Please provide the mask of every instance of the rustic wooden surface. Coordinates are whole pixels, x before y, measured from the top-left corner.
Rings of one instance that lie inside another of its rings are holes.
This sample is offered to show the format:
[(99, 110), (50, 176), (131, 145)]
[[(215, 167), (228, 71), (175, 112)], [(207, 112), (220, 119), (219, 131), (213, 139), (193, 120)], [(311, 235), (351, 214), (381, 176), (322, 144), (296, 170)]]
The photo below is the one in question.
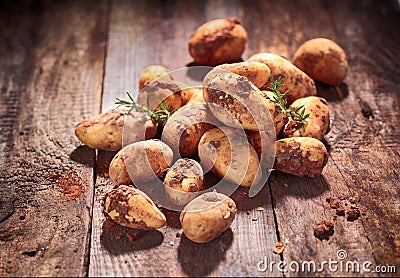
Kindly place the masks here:
[[(0, 276), (36, 275), (62, 276), (283, 276), (278, 270), (259, 272), (256, 265), (260, 260), (291, 262), (337, 260), (336, 251), (345, 250), (349, 260), (370, 261), (374, 265), (394, 265), (400, 272), (400, 133), (397, 129), (400, 115), (400, 60), (397, 53), (400, 42), (400, 10), (398, 1), (174, 1), (4, 1), (0, 3), (0, 90)], [(261, 192), (250, 200), (242, 188), (233, 195), (238, 204), (239, 212), (231, 228), (219, 238), (208, 244), (194, 244), (184, 236), (176, 237), (180, 229), (177, 213), (165, 211), (169, 225), (157, 231), (145, 232), (122, 228), (104, 219), (102, 212), (102, 200), (105, 192), (113, 187), (107, 176), (107, 168), (114, 152), (96, 152), (79, 144), (74, 135), (74, 126), (81, 120), (113, 107), (115, 97), (122, 97), (126, 91), (137, 92), (138, 77), (141, 70), (149, 64), (161, 63), (174, 71), (192, 62), (187, 50), (187, 40), (195, 28), (210, 18), (238, 16), (250, 36), (244, 58), (263, 50), (291, 58), (298, 46), (307, 39), (322, 36), (334, 39), (346, 50), (350, 66), (346, 81), (337, 88), (318, 84), (318, 93), (328, 100), (331, 110), (331, 129), (324, 141), (330, 152), (328, 164), (319, 178), (301, 178), (274, 172)], [(352, 196), (364, 214), (357, 220), (349, 222), (344, 216), (336, 216), (325, 199), (329, 196), (336, 196), (349, 200)], [(334, 220), (335, 230), (328, 240), (314, 237), (312, 225), (323, 219)], [(379, 275), (375, 273), (329, 272), (327, 266), (322, 273), (285, 273), (285, 276), (311, 275), (336, 276)], [(278, 239), (286, 242), (286, 250), (280, 255), (271, 252)], [(78, 191), (68, 195), (64, 184), (76, 184)]]

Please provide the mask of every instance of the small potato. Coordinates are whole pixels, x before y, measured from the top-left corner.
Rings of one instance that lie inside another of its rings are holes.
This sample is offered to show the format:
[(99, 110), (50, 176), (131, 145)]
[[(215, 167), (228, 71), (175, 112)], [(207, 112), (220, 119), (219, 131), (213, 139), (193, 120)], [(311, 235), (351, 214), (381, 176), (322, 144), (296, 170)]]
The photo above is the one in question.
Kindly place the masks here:
[(133, 111), (127, 116), (127, 110), (123, 109), (111, 109), (104, 113), (88, 119), (84, 120), (77, 125), (75, 129), (75, 133), (78, 139), (87, 146), (94, 149), (119, 151), (121, 149), (123, 144), (123, 133), (125, 124), (130, 127), (135, 126), (135, 128), (128, 128), (124, 131), (129, 131), (124, 134), (124, 143), (132, 143), (147, 139), (152, 139), (156, 134), (157, 129), (155, 124), (151, 119), (145, 120), (143, 118), (144, 114), (141, 112)]
[(204, 243), (209, 242), (218, 237), (225, 231), (227, 230), (233, 221), (237, 210), (235, 202), (229, 197), (217, 192), (207, 192), (188, 203), (180, 215), (180, 221), (184, 232), (187, 238), (197, 243)]
[(158, 79), (169, 80), (173, 80), (172, 76), (169, 74), (169, 70), (166, 68), (160, 65), (153, 65), (146, 67), (142, 72), (140, 76), (139, 83), (139, 90), (141, 90), (152, 81)]
[(247, 31), (240, 25), (240, 21), (236, 18), (225, 18), (223, 19), (216, 19), (205, 23), (198, 28), (189, 39), (189, 51), (195, 62), (201, 65), (213, 66), (229, 62), (238, 61), (244, 51), (247, 39)]
[[(282, 77), (284, 85), (280, 89), (281, 94), (288, 91), (287, 98), (288, 104), (291, 104), (294, 100), (308, 96), (313, 96), (317, 94), (317, 92), (314, 81), (305, 73), (294, 65), (289, 61), (281, 56), (270, 53), (259, 53), (250, 57), (247, 61), (257, 61), (266, 64), (270, 68), (271, 72), (271, 76), (276, 80), (280, 77)], [(268, 81), (260, 90), (269, 90), (271, 85), (271, 80)]]
[(299, 176), (304, 176), (315, 177), (321, 174), (322, 171), (328, 160), (328, 154), (326, 148), (322, 142), (314, 138), (306, 137), (293, 137), (291, 138), (286, 138), (276, 141), (276, 157), (273, 169), (283, 172)]
[(317, 139), (322, 140), (325, 134), (329, 131), (330, 117), (328, 105), (325, 99), (319, 97), (313, 96), (308, 97), (299, 99), (292, 103), (293, 109), (303, 106), (302, 110), (304, 107), (306, 115), (308, 112), (310, 115), (306, 120), (304, 124), (304, 131), (301, 123), (294, 121), (291, 118), (286, 125), (283, 131), (284, 137), (312, 137)]
[(181, 84), (172, 80), (162, 80), (156, 79), (147, 84), (140, 93), (138, 99), (138, 103), (153, 110), (157, 110), (162, 105), (165, 100), (166, 105), (170, 105), (170, 110), (178, 109), (186, 104), (186, 100), (182, 95), (182, 89)]
[(226, 64), (220, 65), (215, 68), (217, 68), (231, 72), (245, 77), (258, 88), (262, 88), (265, 83), (269, 80), (270, 72), (271, 74), (269, 67), (263, 63), (257, 62), (245, 61), (247, 62), (242, 62), (230, 64)]
[(259, 165), (259, 160), (256, 152), (252, 146), (248, 143), (246, 135), (240, 133), (240, 130), (224, 126), (225, 127), (216, 128), (206, 131), (199, 141), (198, 152), (202, 165), (207, 169), (209, 169), (218, 176), (231, 182), (243, 186), (250, 186), (258, 183), (261, 178), (261, 173)]
[(192, 159), (183, 158), (185, 159), (178, 159), (174, 164), (168, 171), (164, 179), (165, 191), (167, 196), (170, 201), (177, 205), (182, 206), (187, 204), (197, 196), (199, 191), (203, 190), (203, 171), (201, 165), (196, 161)]
[(112, 182), (116, 185), (146, 182), (163, 176), (172, 163), (173, 157), (173, 152), (169, 146), (157, 139), (141, 141), (126, 146), (117, 153), (111, 162), (109, 169), (109, 175)]
[(193, 88), (193, 93), (190, 99), (187, 103), (187, 104), (200, 103), (204, 103), (206, 102), (203, 95), (203, 88)]
[(314, 38), (303, 43), (294, 54), (293, 63), (295, 65), (306, 73), (315, 80), (331, 85), (338, 85), (345, 79), (348, 67), (348, 64), (345, 52), (337, 43), (332, 40), (325, 38)]
[(277, 134), (280, 130), (288, 121), (286, 113), (280, 106), (262, 95), (261, 91), (245, 77), (216, 68), (207, 74), (204, 80), (204, 89), (203, 93), (206, 101), (209, 105), (210, 110), (219, 121), (228, 126), (256, 131), (261, 130), (269, 130), (275, 128)]
[(206, 103), (195, 103), (193, 104), (184, 106), (174, 113), (168, 120), (163, 130), (162, 136), (162, 140), (172, 148), (175, 153), (179, 153), (181, 157), (188, 157), (196, 155), (199, 142), (201, 137), (206, 131), (215, 127), (213, 123), (217, 122), (210, 112)]
[(111, 220), (120, 225), (131, 228), (148, 230), (162, 228), (166, 223), (166, 217), (146, 194), (131, 186), (121, 185), (107, 193), (104, 204), (105, 207), (104, 212)]

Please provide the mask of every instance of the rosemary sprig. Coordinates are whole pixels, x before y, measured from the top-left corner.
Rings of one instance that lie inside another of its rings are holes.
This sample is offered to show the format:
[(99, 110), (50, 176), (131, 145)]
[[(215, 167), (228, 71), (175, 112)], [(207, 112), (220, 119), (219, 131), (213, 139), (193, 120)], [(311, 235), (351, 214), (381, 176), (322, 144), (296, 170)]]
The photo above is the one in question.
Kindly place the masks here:
[(279, 76), (277, 80), (274, 80), (273, 76), (272, 75), (270, 76), (271, 82), (270, 90), (274, 94), (270, 101), (272, 101), (280, 105), (286, 112), (291, 119), (301, 124), (301, 127), (304, 133), (305, 129), (305, 123), (310, 115), (310, 113), (305, 114), (305, 109), (304, 105), (300, 105), (302, 106), (296, 108), (290, 105), (289, 108), (286, 108), (287, 104), (286, 96), (288, 93), (288, 91), (282, 93), (278, 90), (285, 84), (283, 84), (283, 80), (281, 76)]
[(129, 109), (127, 113), (128, 115), (133, 109), (145, 113), (141, 120), (145, 120), (146, 118), (150, 118), (155, 121), (156, 125), (164, 125), (167, 121), (177, 109), (171, 110), (171, 105), (164, 100), (161, 103), (157, 109), (153, 111), (148, 108), (150, 103), (150, 95), (147, 95), (147, 107), (143, 105), (137, 103), (130, 94), (128, 91), (127, 93), (129, 100), (119, 99), (121, 98), (116, 98), (116, 102), (117, 108), (124, 107)]

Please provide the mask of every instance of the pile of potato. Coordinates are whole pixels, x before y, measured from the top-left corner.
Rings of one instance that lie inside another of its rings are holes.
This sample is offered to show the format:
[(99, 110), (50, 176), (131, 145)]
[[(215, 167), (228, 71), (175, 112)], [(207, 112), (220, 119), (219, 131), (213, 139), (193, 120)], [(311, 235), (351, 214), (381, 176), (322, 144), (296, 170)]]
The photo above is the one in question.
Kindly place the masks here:
[[(210, 170), (222, 179), (241, 186), (251, 186), (260, 182), (263, 167), (299, 176), (315, 177), (320, 175), (327, 162), (328, 154), (325, 146), (321, 141), (329, 129), (330, 118), (328, 104), (325, 99), (318, 97), (314, 80), (331, 85), (342, 83), (347, 71), (347, 60), (344, 52), (333, 40), (318, 38), (307, 41), (295, 52), (292, 62), (276, 54), (270, 53), (257, 53), (244, 62), (239, 61), (247, 42), (247, 34), (237, 18), (211, 20), (199, 27), (189, 40), (189, 52), (197, 64), (216, 66), (205, 76), (202, 88), (191, 88), (181, 82), (175, 81), (166, 68), (160, 65), (153, 65), (146, 68), (140, 76), (139, 87), (141, 91), (137, 102), (156, 110), (160, 108), (163, 102), (176, 111), (168, 120), (158, 123), (139, 109), (128, 111), (124, 109), (114, 109), (79, 123), (75, 132), (80, 141), (91, 148), (118, 151), (109, 167), (109, 177), (116, 187), (105, 195), (104, 214), (118, 224), (137, 229), (158, 229), (166, 224), (165, 216), (147, 195), (135, 187), (136, 184), (162, 180), (166, 197), (174, 204), (183, 207), (180, 218), (183, 231), (190, 240), (200, 243), (208, 242), (217, 237), (229, 227), (235, 216), (237, 206), (231, 198), (215, 191), (200, 194), (205, 188), (205, 172)], [(286, 97), (288, 106), (294, 108), (302, 106), (309, 115), (305, 123), (301, 124), (288, 116), (287, 110), (276, 102), (270, 89), (272, 76), (275, 80), (281, 76), (285, 84), (280, 89), (281, 93), (288, 91)], [(162, 136), (157, 136), (157, 127), (162, 129)], [(129, 127), (135, 132), (128, 132)]]

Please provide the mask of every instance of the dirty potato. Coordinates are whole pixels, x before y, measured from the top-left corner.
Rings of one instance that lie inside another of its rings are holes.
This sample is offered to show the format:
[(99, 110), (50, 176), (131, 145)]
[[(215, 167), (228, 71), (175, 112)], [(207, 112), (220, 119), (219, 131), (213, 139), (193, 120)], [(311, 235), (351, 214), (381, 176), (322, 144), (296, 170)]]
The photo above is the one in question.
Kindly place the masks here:
[(249, 142), (254, 148), (260, 161), (260, 166), (266, 169), (271, 169), (273, 165), (275, 157), (275, 144), (276, 136), (274, 132), (268, 131), (245, 131)]
[(186, 205), (180, 216), (180, 221), (183, 230), (187, 238), (197, 243), (206, 243), (220, 236), (223, 232), (227, 230), (233, 221), (237, 210), (235, 202), (229, 197), (217, 192), (208, 192), (194, 199)]
[(126, 146), (117, 153), (111, 162), (109, 169), (109, 175), (112, 182), (116, 185), (137, 183), (149, 181), (163, 176), (172, 163), (173, 157), (173, 152), (169, 146), (157, 139), (141, 141)]
[(157, 79), (172, 80), (173, 80), (172, 76), (169, 74), (169, 70), (163, 66), (159, 65), (151, 65), (147, 67), (142, 71), (142, 72), (139, 79), (139, 90), (141, 90), (152, 81)]
[(127, 110), (123, 109), (111, 109), (104, 113), (88, 119), (84, 120), (77, 125), (75, 129), (75, 133), (78, 139), (87, 146), (94, 149), (119, 151), (122, 147), (123, 143), (123, 132), (125, 124), (136, 126), (136, 130), (130, 129), (128, 133), (124, 134), (125, 138), (124, 143), (131, 143), (147, 139), (153, 139), (156, 133), (156, 125), (151, 119), (143, 120), (144, 113), (136, 111), (131, 111), (129, 115), (127, 115)]
[(198, 162), (192, 159), (185, 158), (181, 158), (176, 161), (168, 171), (164, 179), (165, 191), (168, 198), (171, 202), (177, 205), (181, 206), (185, 205), (197, 196), (199, 191), (203, 190), (203, 180), (204, 180), (202, 167)]
[(291, 138), (286, 138), (276, 141), (276, 157), (273, 169), (283, 172), (299, 176), (315, 177), (320, 175), (328, 159), (328, 154), (326, 148), (322, 142), (314, 138), (306, 137), (293, 137)]
[(146, 194), (131, 186), (122, 185), (110, 191), (106, 195), (104, 205), (104, 212), (111, 220), (120, 225), (131, 228), (148, 230), (162, 228), (166, 223), (166, 217)]
[(314, 38), (303, 43), (294, 54), (293, 64), (302, 70), (315, 80), (331, 85), (338, 85), (345, 79), (348, 67), (348, 64), (345, 52), (337, 43), (332, 40), (325, 38)]
[[(291, 104), (294, 100), (308, 96), (313, 96), (317, 93), (314, 81), (305, 73), (290, 62), (286, 59), (278, 55), (270, 53), (259, 53), (250, 57), (247, 61), (257, 61), (266, 64), (270, 68), (273, 79), (276, 80), (280, 77), (283, 79), (284, 86), (279, 89), (281, 93), (288, 91), (287, 98), (288, 104)], [(269, 79), (261, 89), (262, 90), (269, 90), (271, 83)]]
[(194, 60), (197, 64), (211, 66), (229, 62), (238, 61), (244, 51), (247, 39), (247, 31), (240, 25), (240, 21), (236, 18), (225, 18), (223, 19), (217, 19), (207, 22), (198, 28), (189, 39), (189, 51)]
[(310, 115), (303, 124), (292, 119), (291, 118), (284, 128), (283, 133), (284, 137), (312, 137), (317, 139), (322, 140), (325, 134), (329, 131), (330, 117), (328, 105), (325, 99), (320, 97), (312, 96), (308, 97), (299, 99), (292, 103), (293, 110), (302, 107), (301, 112), (304, 108), (305, 113)]
[(261, 173), (259, 165), (259, 160), (256, 152), (252, 146), (248, 143), (245, 133), (241, 134), (240, 130), (224, 126), (206, 131), (199, 141), (198, 152), (202, 165), (207, 169), (209, 169), (218, 176), (231, 182), (243, 186), (250, 186), (258, 183), (261, 178)]

